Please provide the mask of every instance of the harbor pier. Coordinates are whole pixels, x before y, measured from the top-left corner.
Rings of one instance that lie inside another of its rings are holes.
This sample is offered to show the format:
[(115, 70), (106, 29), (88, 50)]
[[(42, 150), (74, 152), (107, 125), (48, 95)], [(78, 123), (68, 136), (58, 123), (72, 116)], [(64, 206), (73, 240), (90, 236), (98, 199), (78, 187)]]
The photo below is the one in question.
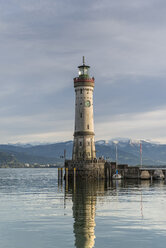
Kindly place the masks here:
[[(107, 162), (104, 160), (97, 160), (97, 159), (93, 161), (78, 161), (66, 160), (65, 163), (65, 171), (67, 171), (67, 174), (65, 172), (65, 178), (64, 176), (65, 180), (67, 175), (67, 180), (72, 180), (75, 178), (95, 180), (113, 180), (112, 177), (116, 172), (116, 162)], [(118, 173), (122, 175), (122, 179), (126, 179), (153, 180), (160, 180), (165, 178), (166, 176), (166, 166), (165, 168), (155, 167), (145, 167), (141, 168), (138, 166), (129, 166), (126, 164), (119, 164), (118, 167)]]

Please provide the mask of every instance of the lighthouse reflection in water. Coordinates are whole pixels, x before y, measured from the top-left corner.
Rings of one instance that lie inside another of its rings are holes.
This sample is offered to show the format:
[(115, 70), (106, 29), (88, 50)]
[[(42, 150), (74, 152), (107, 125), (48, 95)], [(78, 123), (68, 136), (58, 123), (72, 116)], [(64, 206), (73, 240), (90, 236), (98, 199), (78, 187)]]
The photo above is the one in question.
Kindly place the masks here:
[[(112, 185), (110, 182), (106, 182), (102, 180), (98, 180), (89, 181), (84, 180), (82, 181), (79, 180), (71, 182), (68, 184), (67, 182), (65, 197), (68, 198), (72, 197), (73, 207), (72, 206), (74, 222), (73, 227), (73, 232), (75, 236), (75, 247), (78, 248), (91, 248), (95, 247), (95, 232), (96, 222), (95, 224), (96, 208), (97, 203), (98, 199), (102, 203), (102, 199), (106, 193), (108, 187), (113, 187), (115, 190), (114, 194), (117, 196), (117, 192), (118, 188), (122, 183), (120, 180), (112, 182)], [(69, 191), (69, 196), (68, 194)]]
[(72, 188), (73, 213), (74, 222), (73, 226), (73, 230), (75, 237), (75, 245), (77, 248), (81, 248), (85, 247), (89, 248), (94, 247), (95, 241), (95, 216), (96, 208), (97, 194), (100, 192), (104, 192), (104, 187), (103, 183), (95, 182), (83, 182), (78, 181), (77, 183), (77, 187), (74, 186), (76, 185), (69, 184)]

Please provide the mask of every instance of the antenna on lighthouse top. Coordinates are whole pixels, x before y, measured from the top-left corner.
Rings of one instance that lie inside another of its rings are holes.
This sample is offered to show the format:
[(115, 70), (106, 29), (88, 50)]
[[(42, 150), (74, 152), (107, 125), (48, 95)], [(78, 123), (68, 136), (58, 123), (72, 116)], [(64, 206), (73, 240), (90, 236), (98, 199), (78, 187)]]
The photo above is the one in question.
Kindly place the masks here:
[[(79, 66), (78, 67), (80, 71), (80, 69), (83, 70), (86, 68), (86, 70), (90, 68), (90, 66), (86, 65), (85, 62), (85, 56), (81, 57), (83, 58), (83, 64)], [(82, 76), (84, 73), (84, 75), (88, 73), (88, 71), (87, 70), (85, 74), (85, 72), (81, 73)], [(79, 75), (80, 75), (80, 74), (79, 73)]]
[(83, 65), (85, 65), (85, 57), (83, 55)]

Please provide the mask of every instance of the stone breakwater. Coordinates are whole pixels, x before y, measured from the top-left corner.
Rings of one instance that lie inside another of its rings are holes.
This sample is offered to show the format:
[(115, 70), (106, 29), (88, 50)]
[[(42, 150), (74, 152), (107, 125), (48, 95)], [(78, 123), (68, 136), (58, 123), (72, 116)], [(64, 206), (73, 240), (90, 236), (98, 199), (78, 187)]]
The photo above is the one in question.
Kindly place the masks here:
[[(116, 169), (117, 167), (115, 162), (107, 162), (103, 159), (93, 159), (95, 160), (76, 161), (70, 160), (66, 160), (65, 163), (65, 179), (66, 177), (70, 180), (71, 180), (75, 177), (81, 178), (84, 179), (95, 179), (93, 180), (102, 179), (107, 179), (112, 180), (112, 176), (116, 173)], [(121, 174), (122, 178), (125, 179), (164, 179), (164, 178), (166, 174), (166, 168), (141, 168), (138, 166), (129, 166), (126, 164), (122, 164), (118, 165), (118, 173)]]

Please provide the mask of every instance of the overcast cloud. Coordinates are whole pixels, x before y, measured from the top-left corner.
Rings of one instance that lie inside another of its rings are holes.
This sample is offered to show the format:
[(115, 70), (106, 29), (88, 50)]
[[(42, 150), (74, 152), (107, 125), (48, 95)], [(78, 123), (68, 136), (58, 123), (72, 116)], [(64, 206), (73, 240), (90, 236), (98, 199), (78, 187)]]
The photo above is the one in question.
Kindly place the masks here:
[(94, 106), (96, 140), (101, 139), (110, 139), (114, 137), (127, 137), (135, 139), (143, 138), (159, 141), (166, 143), (166, 57), (166, 2), (162, 0), (64, 0), (0, 0), (0, 107), (0, 143), (21, 142), (53, 142), (73, 139), (74, 119), (74, 98), (73, 77), (77, 76), (77, 66), (81, 64), (82, 56), (86, 57), (87, 62), (91, 67), (91, 75), (95, 77)]

